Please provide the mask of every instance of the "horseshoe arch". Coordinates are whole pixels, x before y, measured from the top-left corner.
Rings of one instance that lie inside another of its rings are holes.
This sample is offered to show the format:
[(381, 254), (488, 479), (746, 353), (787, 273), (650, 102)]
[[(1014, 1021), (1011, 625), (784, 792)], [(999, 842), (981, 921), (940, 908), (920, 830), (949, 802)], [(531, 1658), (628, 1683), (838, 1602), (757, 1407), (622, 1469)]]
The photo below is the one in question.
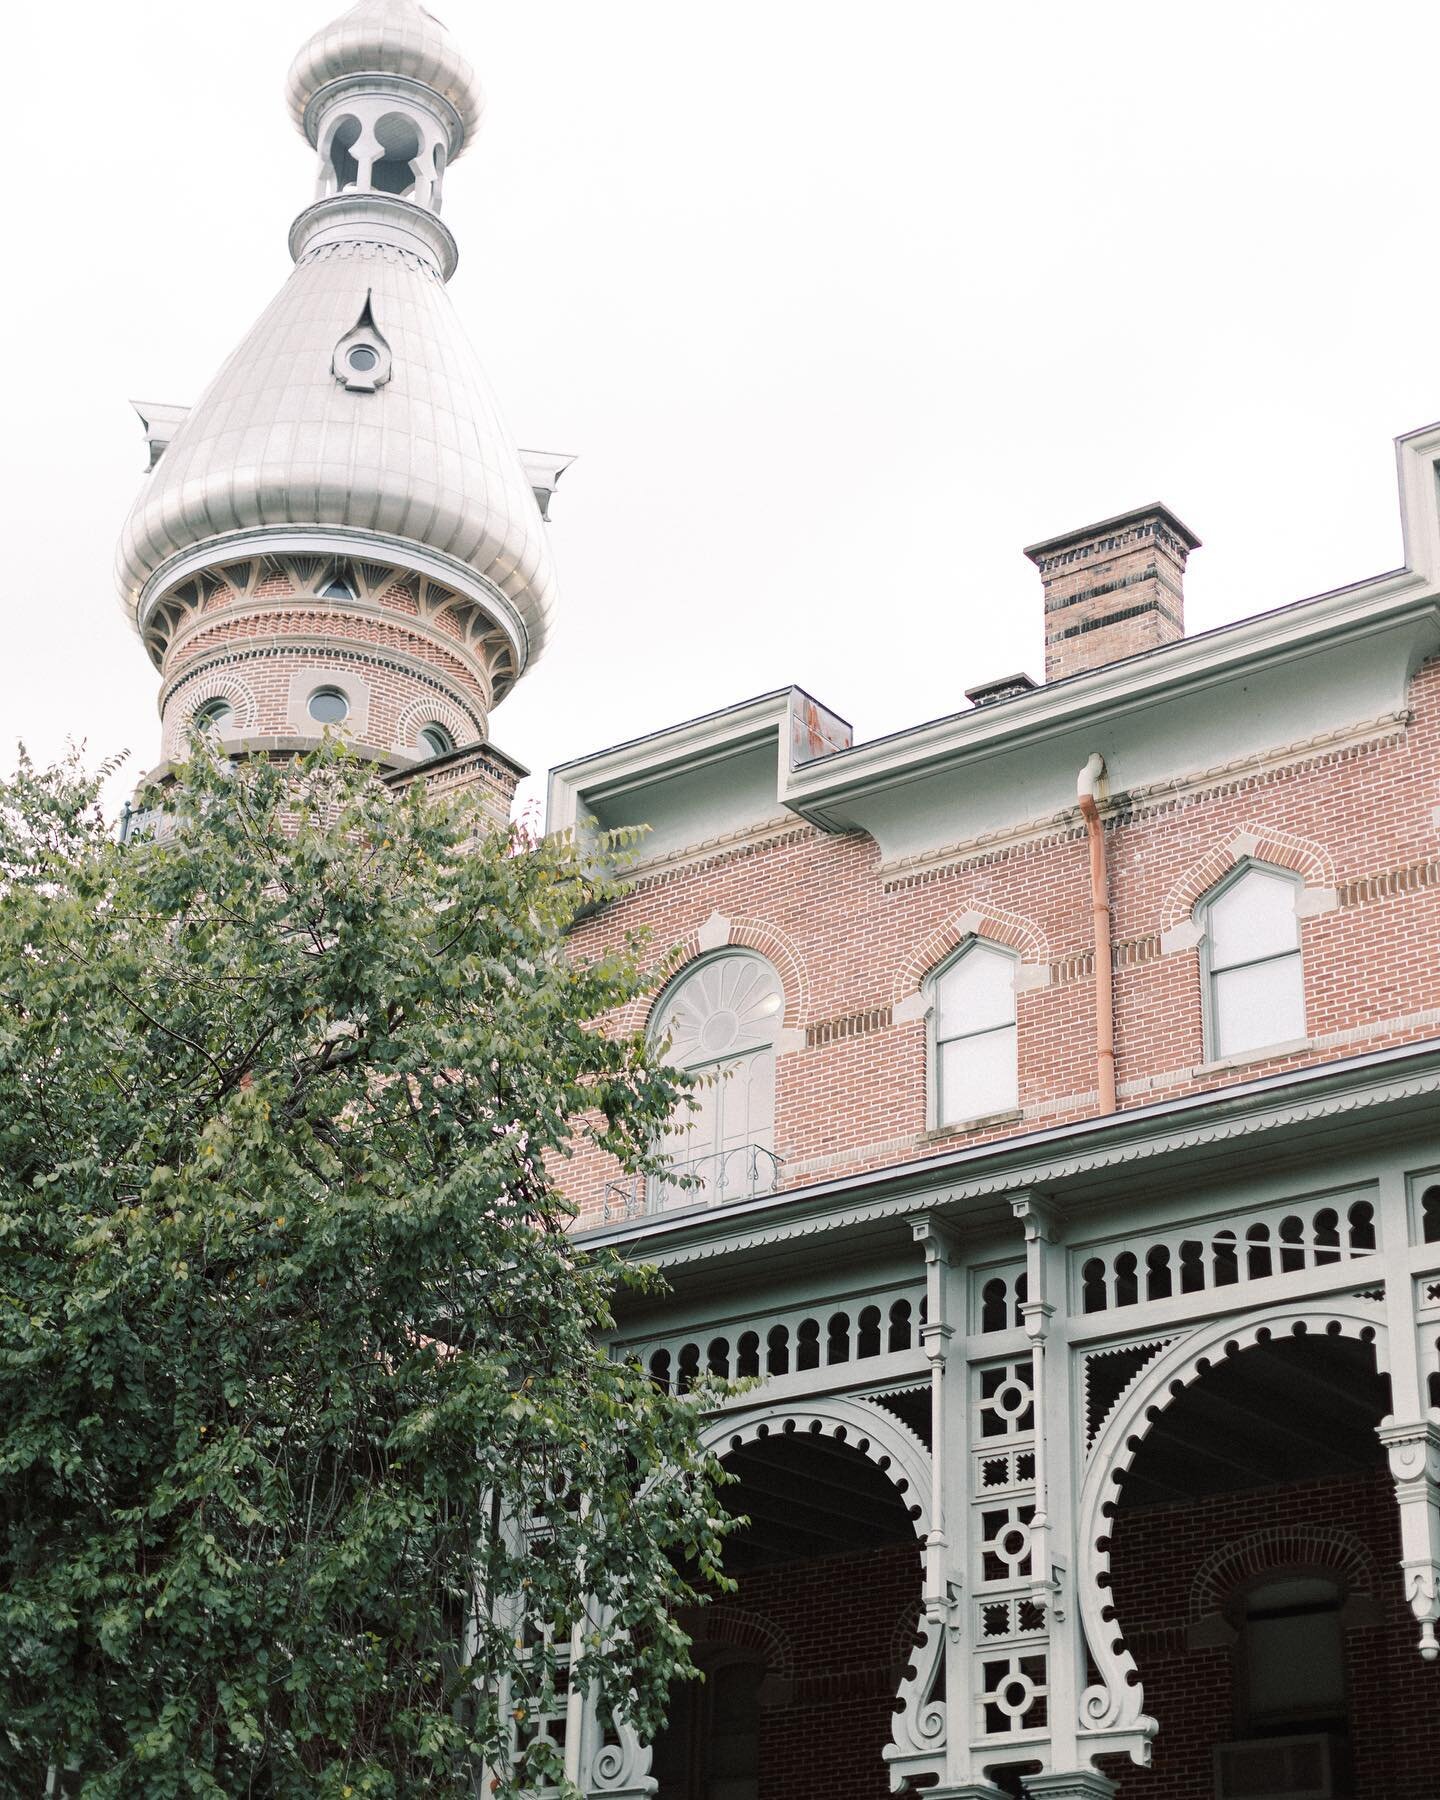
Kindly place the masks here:
[(1090, 1452), (1080, 1491), (1077, 1525), (1080, 1609), (1085, 1637), (1099, 1672), (1099, 1681), (1081, 1695), (1079, 1727), (1091, 1757), (1125, 1750), (1136, 1763), (1145, 1764), (1159, 1722), (1144, 1713), (1140, 1677), (1110, 1600), (1110, 1517), (1106, 1510), (1117, 1499), (1118, 1477), (1129, 1468), (1149, 1431), (1152, 1410), (1158, 1414), (1214, 1365), (1261, 1343), (1309, 1334), (1345, 1336), (1375, 1346), (1379, 1371), (1387, 1370), (1387, 1335), (1382, 1310), (1350, 1295), (1300, 1305), (1281, 1306), (1227, 1320), (1208, 1322), (1188, 1332), (1142, 1370), (1103, 1425)]

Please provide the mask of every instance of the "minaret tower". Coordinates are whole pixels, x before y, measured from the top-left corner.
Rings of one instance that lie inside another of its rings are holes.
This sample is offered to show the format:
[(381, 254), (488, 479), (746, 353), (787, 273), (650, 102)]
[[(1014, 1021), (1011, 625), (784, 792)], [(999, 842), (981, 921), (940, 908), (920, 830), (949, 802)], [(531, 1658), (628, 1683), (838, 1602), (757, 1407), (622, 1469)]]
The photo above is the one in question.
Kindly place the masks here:
[(192, 409), (139, 405), (151, 446), (151, 468), (122, 535), (117, 566), (125, 604), (163, 680), (159, 702), (166, 759), (183, 757), (192, 724), (210, 729), (231, 752), (301, 750), (331, 726), (396, 772), (485, 741), (490, 711), (544, 647), (556, 587), (541, 509), (566, 458), (521, 460), (445, 289), (459, 253), (439, 210), (448, 169), (476, 135), (484, 100), (474, 73), (440, 24), (412, 0), (362, 0), (303, 46), (289, 73), (289, 108), (318, 157), (318, 195), (290, 227), (294, 268), (286, 284)]

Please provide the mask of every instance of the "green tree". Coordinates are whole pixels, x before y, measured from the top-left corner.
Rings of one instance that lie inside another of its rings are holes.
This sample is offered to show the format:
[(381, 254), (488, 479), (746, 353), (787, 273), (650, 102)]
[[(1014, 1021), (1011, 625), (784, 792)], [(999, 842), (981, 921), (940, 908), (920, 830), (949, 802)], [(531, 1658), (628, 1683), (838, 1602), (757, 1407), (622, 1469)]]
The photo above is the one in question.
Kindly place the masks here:
[(66, 1791), (96, 1796), (463, 1794), (480, 1776), (502, 1797), (557, 1771), (538, 1720), (564, 1700), (546, 1626), (583, 1634), (575, 1678), (648, 1733), (662, 1716), (667, 1680), (689, 1663), (673, 1611), (718, 1570), (717, 1465), (697, 1448), (702, 1397), (670, 1398), (598, 1346), (619, 1283), (640, 1279), (608, 1255), (578, 1252), (557, 1171), (582, 1133), (641, 1173), (685, 1085), (639, 1036), (610, 1035), (594, 1022), (641, 990), (637, 944), (593, 962), (566, 954), (567, 927), (613, 890), (569, 849), (486, 827), (474, 812), (391, 791), (334, 746), (293, 765), (220, 766), (198, 744), (157, 832), (122, 847), (97, 814), (97, 782), (74, 763), (0, 784), (0, 1790), (29, 1796), (62, 1769)]

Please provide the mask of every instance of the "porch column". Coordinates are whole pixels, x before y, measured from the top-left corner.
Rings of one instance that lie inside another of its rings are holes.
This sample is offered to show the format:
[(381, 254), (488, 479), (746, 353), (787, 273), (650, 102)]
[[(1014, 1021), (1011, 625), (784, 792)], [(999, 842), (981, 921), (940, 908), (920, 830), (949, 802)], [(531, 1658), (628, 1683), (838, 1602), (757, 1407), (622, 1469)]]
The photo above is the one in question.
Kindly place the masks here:
[[(1013, 1212), (1024, 1228), (1027, 1257), (1027, 1298), (1020, 1310), (1032, 1349), (1036, 1421), (1036, 1512), (1032, 1524), (1031, 1595), (1046, 1610), (1049, 1665), (1049, 1762), (1064, 1771), (1080, 1764), (1079, 1705), (1087, 1674), (1084, 1637), (1073, 1587), (1076, 1563), (1074, 1488), (1075, 1451), (1069, 1359), (1066, 1254), (1055, 1216), (1041, 1197), (1030, 1193), (1013, 1201)], [(1083, 1781), (1089, 1776), (1046, 1776), (1033, 1779)], [(1070, 1787), (1033, 1791), (1068, 1795)], [(1106, 1782), (1095, 1794), (1109, 1793), (1112, 1785)], [(1091, 1790), (1074, 1788), (1077, 1795)]]

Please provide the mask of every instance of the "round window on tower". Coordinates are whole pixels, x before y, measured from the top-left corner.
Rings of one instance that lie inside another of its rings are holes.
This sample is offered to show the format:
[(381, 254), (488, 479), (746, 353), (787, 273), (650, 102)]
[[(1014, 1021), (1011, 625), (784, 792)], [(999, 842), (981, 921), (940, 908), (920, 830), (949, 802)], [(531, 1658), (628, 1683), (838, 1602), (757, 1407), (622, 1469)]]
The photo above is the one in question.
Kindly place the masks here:
[(323, 725), (341, 724), (348, 715), (351, 706), (347, 697), (339, 688), (327, 686), (318, 689), (309, 697), (308, 708), (310, 717)]
[(377, 367), (379, 360), (376, 350), (367, 345), (358, 345), (349, 350), (346, 358), (347, 366), (353, 371), (359, 373), (368, 373)]
[(455, 748), (454, 740), (442, 726), (433, 723), (424, 727), (419, 734), (420, 748), (431, 756), (437, 756), (447, 754)]

